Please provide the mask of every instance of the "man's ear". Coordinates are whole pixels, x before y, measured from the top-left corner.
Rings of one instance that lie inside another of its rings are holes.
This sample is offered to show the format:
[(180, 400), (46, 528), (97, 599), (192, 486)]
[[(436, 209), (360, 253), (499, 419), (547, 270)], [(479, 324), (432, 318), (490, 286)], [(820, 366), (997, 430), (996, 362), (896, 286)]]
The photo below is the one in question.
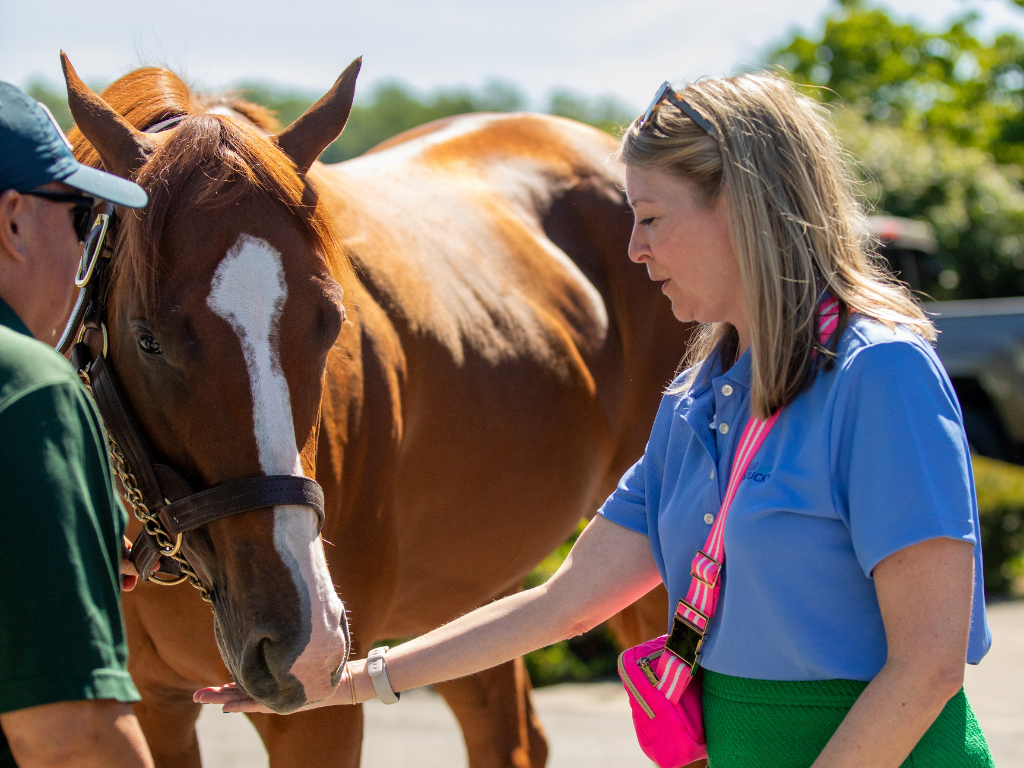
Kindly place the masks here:
[(25, 263), (27, 255), (24, 237), (27, 210), (25, 197), (15, 190), (7, 190), (0, 194), (0, 258), (7, 258), (19, 263)]

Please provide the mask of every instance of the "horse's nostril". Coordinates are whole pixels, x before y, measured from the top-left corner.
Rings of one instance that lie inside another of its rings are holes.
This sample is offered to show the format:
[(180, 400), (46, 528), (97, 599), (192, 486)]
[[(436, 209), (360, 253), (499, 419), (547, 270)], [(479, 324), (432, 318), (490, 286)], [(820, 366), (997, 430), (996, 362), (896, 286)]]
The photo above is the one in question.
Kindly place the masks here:
[(282, 662), (281, 655), (288, 655), (274, 639), (264, 634), (251, 639), (246, 644), (242, 654), (239, 672), (241, 686), (255, 698), (278, 712), (290, 712), (307, 702), (303, 685), (289, 670), (290, 662)]
[(267, 651), (271, 639), (264, 637), (249, 642), (243, 652), (241, 668), (242, 674), (246, 681), (246, 685), (249, 690), (255, 692), (261, 688), (270, 689), (276, 685), (275, 677), (271, 670), (267, 657)]

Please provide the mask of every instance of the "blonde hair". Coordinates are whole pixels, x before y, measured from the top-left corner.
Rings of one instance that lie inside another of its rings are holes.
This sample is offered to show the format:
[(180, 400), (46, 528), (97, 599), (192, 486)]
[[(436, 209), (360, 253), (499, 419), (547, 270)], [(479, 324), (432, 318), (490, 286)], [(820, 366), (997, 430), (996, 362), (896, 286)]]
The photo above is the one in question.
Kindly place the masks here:
[[(697, 81), (677, 93), (714, 125), (721, 140), (716, 140), (666, 100), (661, 103), (650, 124), (641, 132), (636, 119), (622, 138), (617, 156), (628, 165), (667, 170), (697, 185), (710, 205), (722, 192), (726, 192), (730, 236), (737, 256), (750, 326), (752, 365), (752, 412), (763, 419), (793, 400), (810, 383), (816, 370), (814, 349), (825, 366), (833, 363), (838, 339), (852, 310), (893, 328), (901, 323), (929, 341), (935, 341), (935, 328), (904, 286), (893, 279), (871, 254), (864, 212), (855, 197), (845, 158), (822, 106), (796, 92), (791, 83), (775, 74), (759, 73)], [(718, 353), (726, 366), (735, 361), (739, 337), (727, 322), (703, 325), (682, 365), (694, 367), (694, 373), (671, 391), (689, 389), (699, 364)], [(840, 303), (840, 327), (826, 349), (817, 339), (818, 302), (822, 291), (829, 291)]]

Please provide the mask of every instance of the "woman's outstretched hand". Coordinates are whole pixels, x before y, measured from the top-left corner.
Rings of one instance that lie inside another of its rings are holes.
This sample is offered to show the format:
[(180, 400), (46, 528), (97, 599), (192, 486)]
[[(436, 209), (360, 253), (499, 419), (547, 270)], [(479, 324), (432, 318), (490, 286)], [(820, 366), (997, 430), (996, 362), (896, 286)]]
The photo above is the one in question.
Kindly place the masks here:
[(221, 704), (224, 712), (250, 712), (273, 713), (273, 711), (250, 697), (233, 683), (229, 683), (225, 685), (205, 688), (196, 691), (193, 697), (194, 702), (205, 704)]
[[(232, 682), (224, 685), (202, 688), (194, 693), (193, 701), (202, 704), (222, 705), (222, 711), (226, 713), (263, 713), (274, 714), (273, 710), (256, 701)], [(303, 711), (311, 709), (342, 704), (352, 704), (351, 688), (350, 690), (352, 666), (350, 663), (333, 697), (306, 705), (295, 711)]]

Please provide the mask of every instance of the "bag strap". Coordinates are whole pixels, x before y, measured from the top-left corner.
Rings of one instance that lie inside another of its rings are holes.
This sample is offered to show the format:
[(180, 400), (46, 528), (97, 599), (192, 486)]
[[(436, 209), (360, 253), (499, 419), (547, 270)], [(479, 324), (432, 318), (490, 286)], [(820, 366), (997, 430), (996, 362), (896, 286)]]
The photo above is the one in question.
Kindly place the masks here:
[[(696, 553), (691, 565), (691, 581), (686, 598), (680, 600), (674, 613), (672, 630), (666, 640), (666, 651), (660, 655), (657, 666), (658, 688), (670, 700), (677, 703), (699, 665), (700, 654), (711, 618), (716, 610), (720, 591), (720, 578), (725, 556), (724, 533), (728, 513), (739, 486), (753, 459), (773, 427), (782, 408), (766, 419), (750, 417), (739, 441), (728, 484), (720, 509), (703, 548)], [(819, 340), (823, 346), (838, 326), (839, 301), (827, 294), (821, 303), (819, 313)]]

